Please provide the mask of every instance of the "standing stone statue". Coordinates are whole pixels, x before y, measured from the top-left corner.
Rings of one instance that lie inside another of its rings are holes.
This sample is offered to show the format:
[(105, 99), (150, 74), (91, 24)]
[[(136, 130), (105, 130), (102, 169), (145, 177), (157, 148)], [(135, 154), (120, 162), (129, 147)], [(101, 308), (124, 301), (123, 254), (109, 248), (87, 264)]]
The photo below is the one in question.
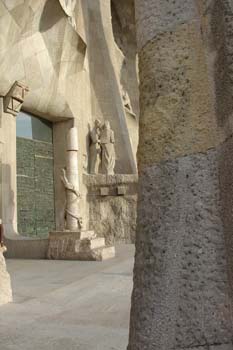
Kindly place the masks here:
[(93, 129), (90, 133), (91, 144), (90, 145), (90, 173), (93, 174), (98, 174), (98, 170), (100, 163), (101, 159), (101, 155), (100, 136), (101, 124), (100, 120), (96, 119), (95, 122), (94, 128)]
[(66, 168), (62, 169), (61, 181), (62, 181), (66, 191), (66, 206), (65, 215), (66, 225), (66, 229), (70, 231), (79, 231), (82, 227), (82, 219), (79, 214), (80, 213), (79, 206), (80, 193), (79, 192), (79, 185), (78, 162), (78, 136), (76, 127), (74, 127), (69, 129), (67, 136), (67, 149), (66, 164), (67, 164)]
[(105, 121), (105, 122), (101, 130), (100, 141), (102, 151), (101, 158), (102, 162), (101, 163), (103, 173), (109, 175), (114, 175), (115, 161), (115, 153), (114, 144), (115, 142), (114, 133), (111, 129), (109, 121)]
[(123, 103), (125, 108), (128, 112), (129, 113), (135, 117), (136, 117), (136, 116), (133, 110), (130, 99), (128, 94), (122, 85), (121, 86), (122, 91), (122, 95)]
[(59, 0), (60, 3), (62, 8), (67, 16), (68, 16), (70, 22), (74, 29), (76, 29), (75, 11), (76, 1), (77, 0)]
[[(73, 184), (69, 182), (67, 177), (66, 170), (64, 167), (62, 170), (61, 176), (61, 180), (67, 192), (69, 192), (74, 197), (72, 203), (77, 203), (79, 200), (81, 196), (79, 191), (78, 190)], [(68, 201), (67, 199), (65, 213), (66, 228), (69, 230), (74, 228), (69, 226), (67, 218), (68, 215), (69, 217), (70, 215), (71, 219), (77, 220), (78, 226), (77, 228), (75, 225), (75, 229), (79, 228), (78, 229), (78, 230), (82, 229), (82, 218), (75, 213), (74, 213), (70, 210)], [(67, 197), (68, 199), (68, 195), (67, 193)]]

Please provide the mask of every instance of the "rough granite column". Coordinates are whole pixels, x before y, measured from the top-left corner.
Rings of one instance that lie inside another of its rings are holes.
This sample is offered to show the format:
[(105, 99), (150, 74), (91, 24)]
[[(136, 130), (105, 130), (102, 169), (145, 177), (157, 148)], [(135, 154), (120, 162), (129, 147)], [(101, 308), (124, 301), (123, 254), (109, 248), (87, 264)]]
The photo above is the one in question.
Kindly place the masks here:
[(230, 0), (205, 1), (201, 0), (135, 0), (140, 73), (140, 143), (138, 152), (139, 174), (139, 197), (136, 248), (129, 345), (127, 350), (169, 350), (173, 349), (226, 350), (233, 349), (232, 342), (233, 331), (232, 326), (233, 212), (233, 163), (232, 118), (233, 84), (232, 62), (233, 42), (233, 10)]

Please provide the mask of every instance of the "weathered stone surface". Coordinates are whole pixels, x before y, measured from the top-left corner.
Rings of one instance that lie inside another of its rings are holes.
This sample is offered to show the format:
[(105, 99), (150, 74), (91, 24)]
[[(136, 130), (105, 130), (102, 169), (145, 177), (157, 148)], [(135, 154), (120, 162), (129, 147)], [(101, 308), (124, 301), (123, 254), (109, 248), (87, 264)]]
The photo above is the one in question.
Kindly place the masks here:
[(228, 271), (230, 286), (229, 290), (231, 294), (231, 301), (233, 297), (233, 268), (232, 270), (233, 262), (233, 234), (232, 236), (233, 218), (232, 212), (233, 204), (233, 171), (232, 173), (233, 165), (233, 160), (232, 156), (233, 148), (233, 137), (230, 137), (223, 145), (220, 152), (219, 157), (220, 179), (221, 197), (222, 213), (224, 226), (224, 230), (227, 250), (228, 252), (227, 256), (228, 260)]
[(205, 44), (208, 61), (208, 68), (210, 73), (209, 77), (212, 82), (215, 96), (215, 106), (218, 123), (224, 130), (227, 135), (230, 136), (233, 130), (232, 116), (233, 80), (233, 69), (232, 60), (233, 40), (232, 42), (233, 28), (232, 24), (233, 18), (233, 9), (231, 0), (227, 0), (219, 1), (213, 0), (209, 2), (205, 1), (200, 1), (200, 10), (202, 18), (202, 23), (203, 39), (205, 40)]
[(123, 174), (107, 175), (100, 174), (96, 175), (85, 175), (83, 176), (83, 180), (86, 186), (89, 187), (95, 187), (109, 185), (131, 184), (133, 184), (137, 183), (138, 179), (138, 175), (134, 174)]
[(140, 68), (140, 137), (138, 154), (139, 166), (139, 199), (135, 265), (129, 350), (155, 350), (228, 348), (232, 348), (232, 251), (232, 200), (233, 176), (230, 158), (233, 150), (226, 145), (232, 133), (231, 73), (232, 67), (232, 6), (228, 0), (217, 1), (135, 0)]
[(133, 243), (135, 240), (136, 220), (137, 210), (137, 185), (138, 179), (137, 175), (129, 175), (117, 174), (110, 176), (99, 175), (95, 176), (85, 176), (84, 181), (88, 188), (89, 216), (89, 222), (90, 228), (95, 230), (96, 234), (101, 237), (105, 237), (106, 243), (107, 245), (111, 245), (117, 242)]
[(140, 130), (140, 146), (138, 152), (138, 159), (140, 167), (176, 157), (204, 151), (209, 148), (216, 146), (225, 138), (218, 124), (213, 105), (213, 100), (208, 75), (204, 45), (196, 22), (181, 25), (173, 31), (167, 31), (158, 35), (145, 46), (139, 54), (140, 58), (140, 76), (141, 86), (140, 103), (141, 107)]
[(137, 200), (137, 195), (125, 195), (123, 196), (109, 196), (103, 197), (97, 196), (93, 196), (89, 204), (90, 222), (90, 228), (94, 229), (98, 236), (104, 236), (106, 240), (106, 244), (109, 245), (115, 244), (115, 242), (120, 242), (131, 243), (135, 241), (136, 222)]
[[(192, 350), (232, 350), (233, 348), (233, 347), (232, 343), (228, 343), (230, 344), (215, 345), (205, 346), (196, 347), (192, 347)], [(191, 348), (181, 348), (179, 349), (175, 349), (178, 350), (188, 350)]]
[(6, 266), (4, 257), (2, 252), (2, 248), (0, 248), (0, 305), (2, 305), (12, 301), (12, 293), (11, 286), (10, 277), (6, 269)]
[(233, 348), (233, 344), (231, 343), (227, 344), (217, 345), (211, 345), (209, 348), (209, 350), (232, 350)]
[(137, 231), (136, 257), (132, 313), (131, 320), (131, 330), (129, 350), (188, 348), (203, 346), (210, 344), (225, 344), (231, 342), (232, 332), (231, 298), (229, 294), (227, 254), (223, 232), (224, 228), (221, 216), (221, 206), (219, 184), (218, 152), (213, 149), (203, 154), (198, 154), (163, 163), (149, 167), (142, 172), (139, 187), (139, 213)]
[(196, 5), (194, 0), (167, 0), (166, 2), (162, 0), (146, 0), (144, 1), (138, 0), (135, 1), (136, 13), (136, 20), (141, 22), (140, 23), (137, 28), (137, 38), (138, 48), (140, 49), (146, 45), (146, 43), (162, 32), (167, 32), (173, 30), (177, 25), (185, 23), (190, 21), (196, 19), (198, 14)]

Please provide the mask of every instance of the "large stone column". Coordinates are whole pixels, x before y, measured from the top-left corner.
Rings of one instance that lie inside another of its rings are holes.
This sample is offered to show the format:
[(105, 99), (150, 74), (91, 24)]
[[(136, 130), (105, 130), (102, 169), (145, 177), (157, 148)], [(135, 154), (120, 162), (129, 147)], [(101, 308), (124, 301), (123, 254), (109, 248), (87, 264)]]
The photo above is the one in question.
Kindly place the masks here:
[[(12, 301), (12, 293), (10, 276), (9, 275), (6, 268), (5, 258), (4, 258), (3, 254), (6, 250), (6, 248), (3, 243), (2, 230), (1, 226), (0, 228), (0, 306), (7, 303)], [(2, 200), (2, 167), (3, 161), (2, 163), (3, 143), (3, 139), (2, 120), (2, 116), (1, 109), (2, 99), (0, 96), (0, 226), (2, 223), (2, 205), (3, 207)]]
[[(168, 350), (172, 349), (227, 350), (232, 349), (232, 264), (233, 251), (232, 247), (233, 223), (233, 156), (232, 127), (229, 120), (232, 115), (232, 97), (228, 109), (228, 115), (222, 116), (216, 106), (219, 96), (216, 92), (220, 80), (225, 78), (223, 74), (217, 75), (214, 61), (218, 55), (214, 41), (209, 42), (211, 35), (216, 35), (216, 29), (233, 22), (230, 4), (223, 0), (216, 1), (224, 6), (228, 3), (223, 12), (217, 10), (215, 18), (212, 13), (215, 1), (210, 2), (194, 0), (135, 0), (136, 12), (137, 34), (140, 68), (140, 143), (138, 152), (139, 178), (139, 195), (136, 249), (129, 346), (127, 350)], [(229, 37), (222, 35), (215, 39), (222, 41), (219, 50), (225, 54), (224, 40), (231, 41), (232, 24), (228, 31)], [(228, 17), (228, 21), (220, 15)], [(211, 46), (212, 54), (208, 51)]]

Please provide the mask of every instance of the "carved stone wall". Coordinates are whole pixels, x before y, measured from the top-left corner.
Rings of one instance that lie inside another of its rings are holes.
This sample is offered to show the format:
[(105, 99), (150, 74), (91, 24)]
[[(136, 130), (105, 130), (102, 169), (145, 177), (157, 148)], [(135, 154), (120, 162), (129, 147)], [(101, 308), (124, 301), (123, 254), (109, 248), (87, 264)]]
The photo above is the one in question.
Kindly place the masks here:
[(134, 243), (135, 241), (136, 222), (137, 204), (137, 175), (115, 175), (111, 176), (101, 175), (89, 175), (84, 178), (85, 185), (86, 183), (88, 190), (87, 199), (89, 203), (89, 227), (94, 230), (99, 237), (105, 237), (106, 242), (109, 246), (117, 242), (126, 243)]
[[(79, 157), (79, 171), (80, 177), (88, 172), (89, 141), (88, 136), (89, 131), (97, 117), (103, 121), (109, 119), (116, 136), (116, 173), (136, 173), (136, 164), (135, 159), (137, 139), (137, 122), (128, 123), (122, 99), (120, 83), (121, 79), (122, 55), (116, 45), (114, 39), (111, 17), (111, 0), (82, 0), (76, 1), (76, 6), (72, 6), (73, 2), (61, 1), (62, 5), (70, 3), (73, 14), (72, 19), (68, 8), (63, 9), (59, 0), (43, 0), (23, 2), (0, 0), (0, 25), (2, 29), (0, 36), (1, 45), (0, 56), (1, 60), (0, 69), (0, 95), (4, 97), (16, 80), (22, 81), (30, 88), (23, 106), (23, 110), (53, 122), (54, 152), (55, 221), (57, 229), (62, 229), (64, 225), (64, 210), (65, 192), (60, 183), (60, 171), (65, 165), (66, 132), (69, 127), (76, 126), (78, 130), (80, 152)], [(6, 228), (6, 233), (17, 233), (16, 153), (15, 130), (15, 117), (5, 114), (1, 107), (1, 117), (3, 121), (1, 127), (4, 141), (3, 160), (3, 217)], [(89, 210), (86, 195), (87, 190), (84, 184), (80, 182), (82, 216), (86, 223)]]

